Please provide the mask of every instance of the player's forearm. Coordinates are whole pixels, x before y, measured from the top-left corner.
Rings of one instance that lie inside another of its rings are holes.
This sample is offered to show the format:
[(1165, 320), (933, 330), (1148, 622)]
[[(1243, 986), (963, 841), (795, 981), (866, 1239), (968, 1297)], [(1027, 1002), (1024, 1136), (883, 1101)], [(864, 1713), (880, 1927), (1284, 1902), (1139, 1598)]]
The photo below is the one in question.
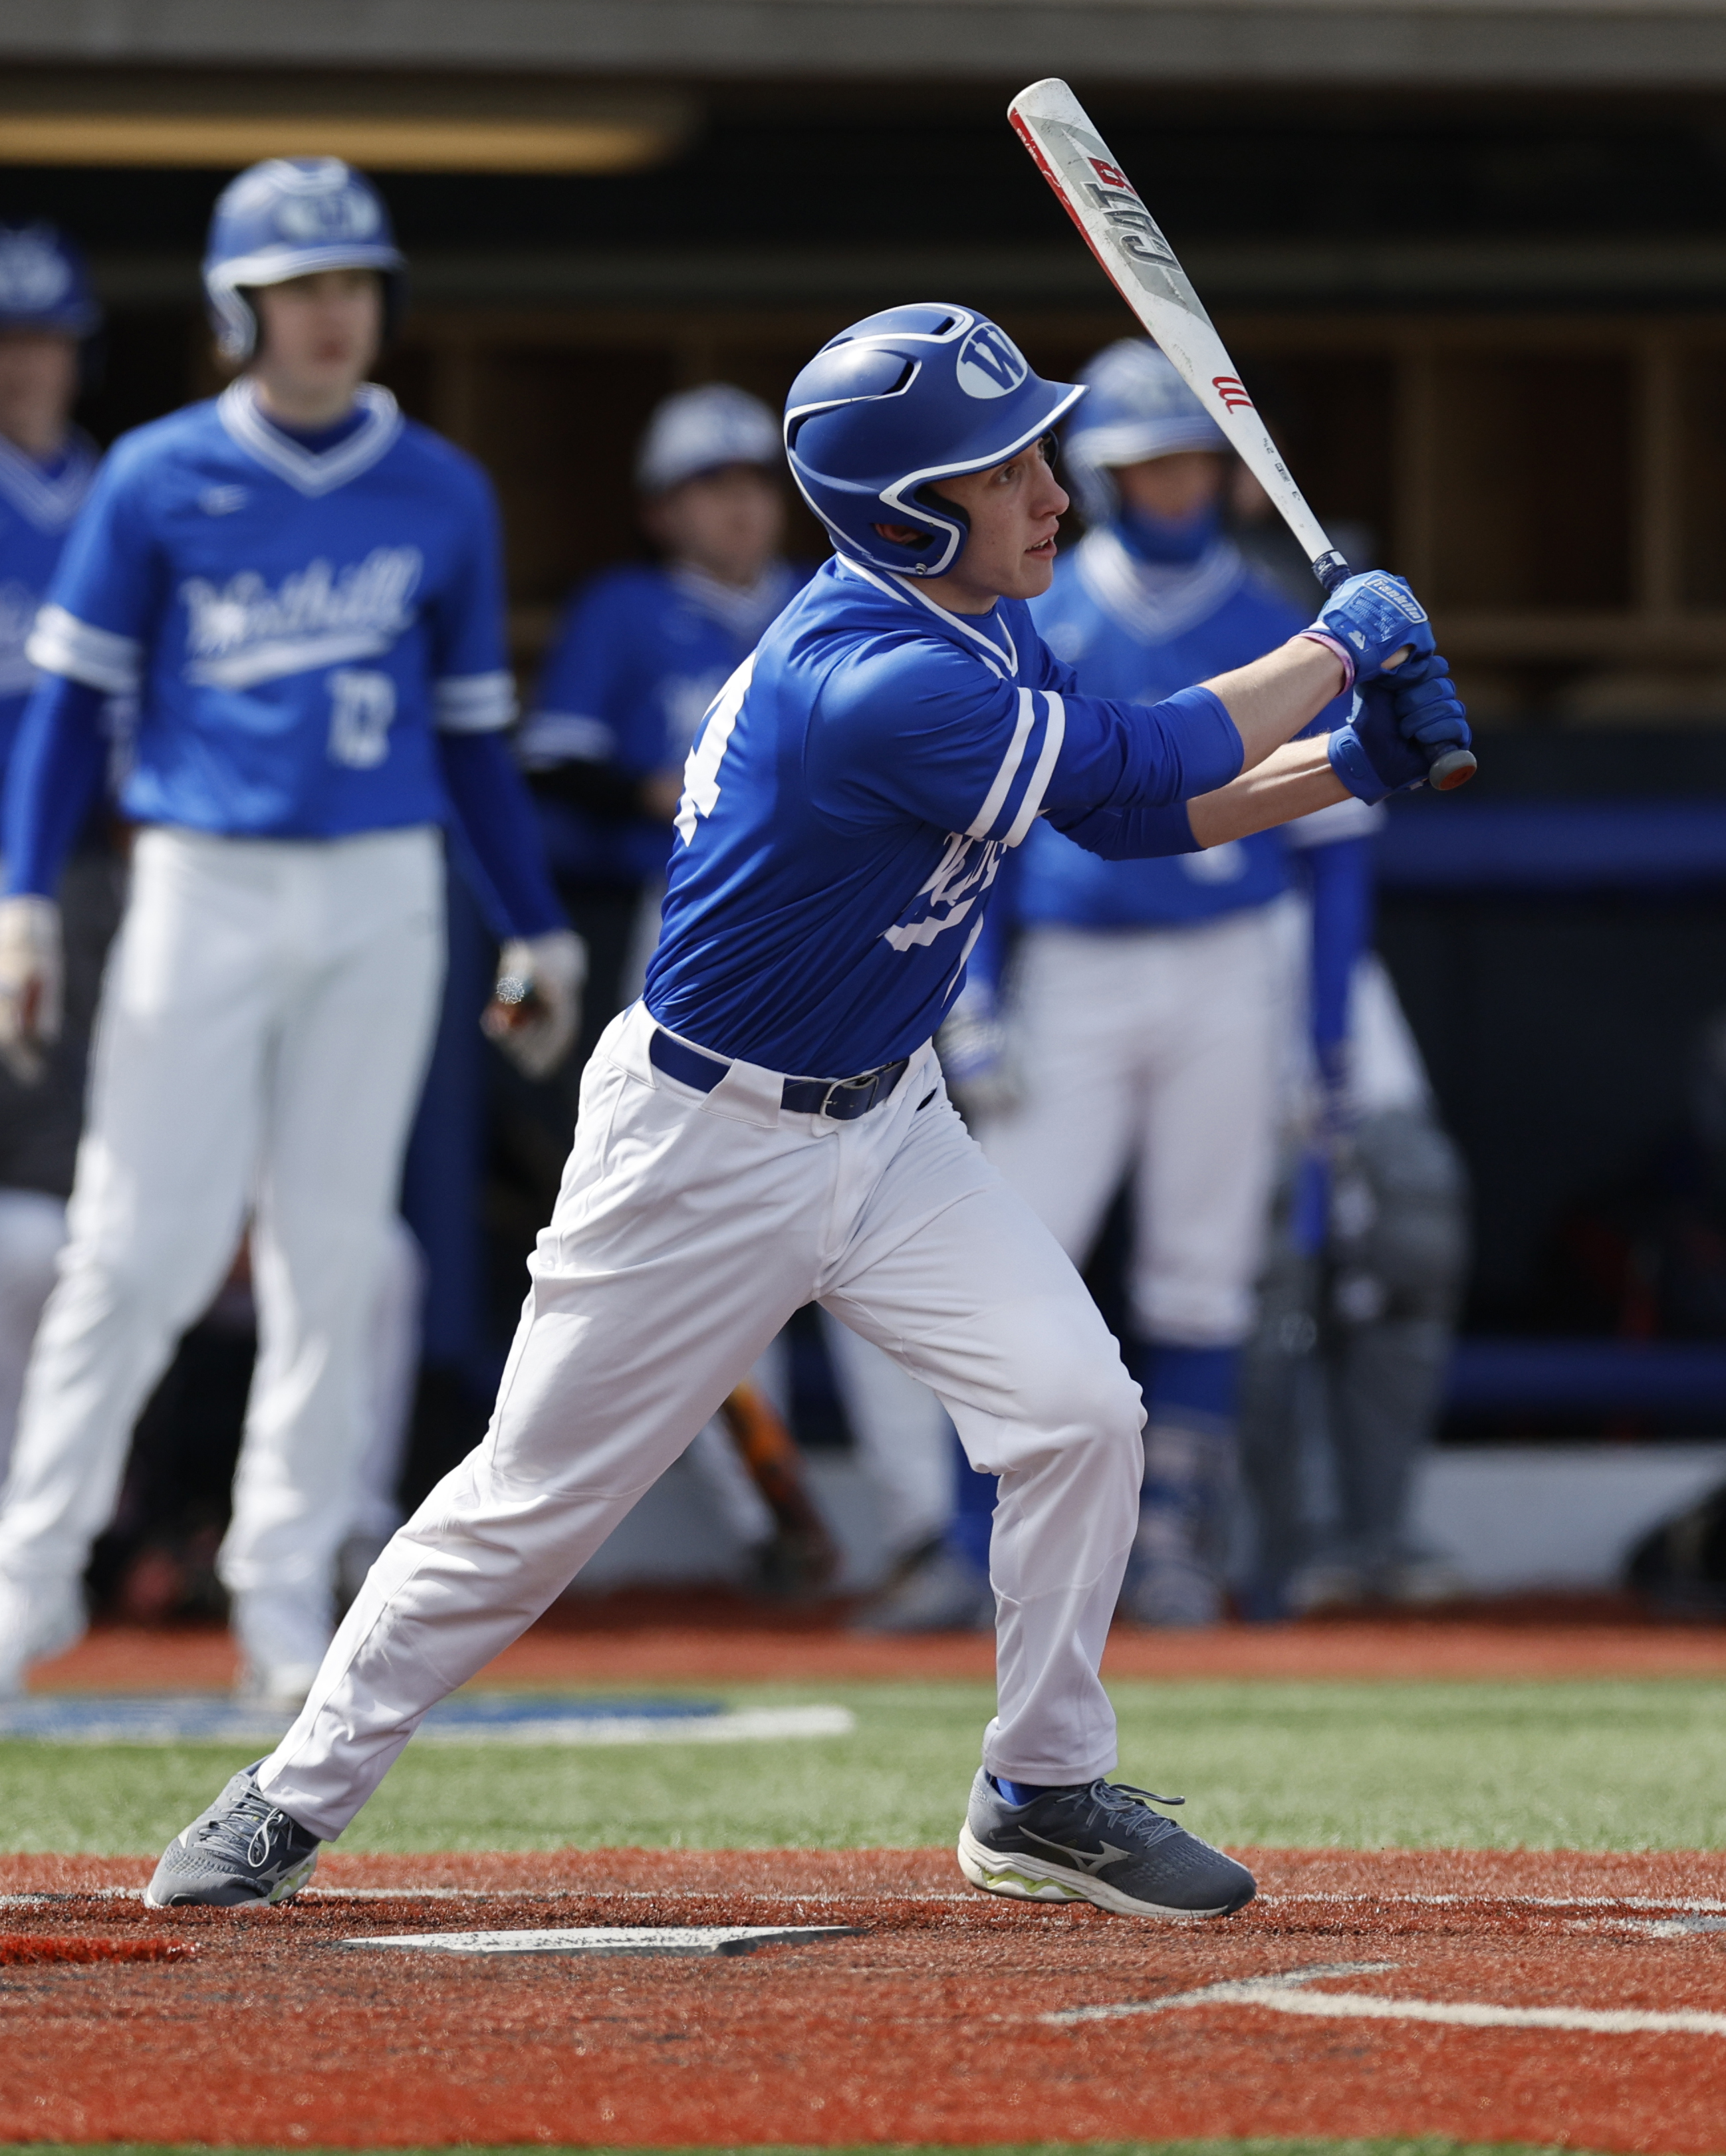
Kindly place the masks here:
[(1328, 763), (1325, 737), (1277, 746), (1228, 785), (1187, 803), (1191, 830), (1200, 848), (1210, 847), (1283, 824), (1349, 798)]
[(535, 937), (568, 926), (545, 868), (543, 846), (527, 789), (499, 732), (439, 733), (437, 737), (439, 762), (458, 832), (465, 843), (469, 868), (480, 906), (500, 939)]
[(1242, 773), (1249, 773), (1308, 724), (1344, 687), (1341, 661), (1325, 646), (1297, 636), (1259, 660), (1208, 680), (1204, 685), (1221, 701), (1241, 735), (1243, 748)]

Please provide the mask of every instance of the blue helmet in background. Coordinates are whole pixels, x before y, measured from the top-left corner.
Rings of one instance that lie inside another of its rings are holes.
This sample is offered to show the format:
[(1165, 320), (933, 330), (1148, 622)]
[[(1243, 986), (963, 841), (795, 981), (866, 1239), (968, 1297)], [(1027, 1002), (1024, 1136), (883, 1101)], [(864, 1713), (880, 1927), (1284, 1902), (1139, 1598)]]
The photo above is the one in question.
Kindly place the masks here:
[(1228, 439), (1162, 352), (1148, 339), (1125, 339), (1109, 346), (1087, 362), (1079, 377), (1091, 392), (1081, 413), (1063, 440), (1065, 465), (1081, 513), (1090, 526), (1107, 522), (1117, 514), (1119, 501), (1110, 469), (1187, 450), (1229, 451)]
[(378, 270), (384, 278), (386, 331), (400, 312), (404, 259), (397, 249), (387, 208), (365, 177), (336, 157), (269, 159), (244, 171), (221, 193), (213, 215), (203, 268), (203, 281), (220, 352), (229, 360), (244, 360), (256, 346), (257, 321), (244, 290), (328, 270), (357, 268)]
[[(843, 553), (876, 568), (937, 577), (953, 567), (969, 528), (963, 511), (938, 495), (939, 480), (999, 465), (1040, 439), (1086, 393), (1082, 387), (1041, 381), (1001, 328), (972, 310), (932, 304), (898, 306), (869, 316), (830, 340), (799, 373), (788, 396), (784, 422), (785, 449), (795, 482)], [(889, 542), (874, 527), (882, 522), (914, 526), (927, 536), (913, 546)]]
[(50, 224), (39, 223), (23, 228), (0, 225), (0, 331), (33, 329), (84, 340), (94, 336), (101, 326), (102, 311), (95, 297), (81, 252), (68, 238)]

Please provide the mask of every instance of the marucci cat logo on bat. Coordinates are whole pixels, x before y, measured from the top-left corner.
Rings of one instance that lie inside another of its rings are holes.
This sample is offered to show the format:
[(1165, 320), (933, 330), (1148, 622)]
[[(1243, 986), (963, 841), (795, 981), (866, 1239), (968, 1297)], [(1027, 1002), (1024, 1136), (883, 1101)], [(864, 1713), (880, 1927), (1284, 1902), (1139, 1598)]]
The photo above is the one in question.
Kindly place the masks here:
[(1220, 375), (1212, 378), (1212, 386), (1226, 408), (1231, 411), (1252, 408), (1252, 402), (1237, 377)]

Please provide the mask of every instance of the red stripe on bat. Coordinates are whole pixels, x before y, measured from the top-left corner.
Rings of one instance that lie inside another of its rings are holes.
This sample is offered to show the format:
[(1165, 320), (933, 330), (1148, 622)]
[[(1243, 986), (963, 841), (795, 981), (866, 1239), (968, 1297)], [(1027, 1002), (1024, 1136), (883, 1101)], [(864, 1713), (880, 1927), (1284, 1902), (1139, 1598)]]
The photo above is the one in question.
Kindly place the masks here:
[(1009, 110), (1009, 119), (1086, 245), (1113, 285), (1133, 305), (1125, 286), (1108, 258), (1093, 239), (1071, 198), (1062, 179), (1049, 162), (1035, 137), (1016, 110)]
[(1226, 408), (1230, 411), (1252, 408), (1252, 402), (1238, 377), (1225, 376), (1213, 377), (1212, 386)]

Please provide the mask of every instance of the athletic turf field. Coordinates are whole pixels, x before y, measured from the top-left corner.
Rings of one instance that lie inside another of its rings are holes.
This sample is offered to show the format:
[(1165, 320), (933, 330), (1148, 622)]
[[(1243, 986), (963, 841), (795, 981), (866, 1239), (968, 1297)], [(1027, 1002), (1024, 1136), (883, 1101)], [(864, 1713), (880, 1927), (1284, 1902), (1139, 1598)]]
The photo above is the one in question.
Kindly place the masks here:
[[(286, 2148), (845, 2151), (981, 2156), (1726, 2156), (1726, 1635), (1707, 1630), (1494, 1628), (1425, 1622), (1112, 1642), (1124, 1780), (1190, 1799), (1187, 1823), (1251, 1858), (1261, 1897), (1226, 1924), (1171, 1927), (1001, 1902), (965, 1888), (950, 1852), (990, 1704), (987, 1641), (860, 1643), (841, 1634), (688, 1625), (537, 1636), (488, 1680), (538, 1697), (722, 1703), (731, 1709), (845, 1708), (850, 1734), (753, 1741), (425, 1743), (412, 1747), (298, 1902), (280, 1912), (149, 1913), (136, 1898), (156, 1851), (262, 1743), (0, 1742), (0, 2148)], [(152, 1691), (219, 1698), (225, 1649), (211, 1638), (95, 1636), (51, 1681), (68, 1688), (42, 1726), (116, 1726), (69, 1702)], [(771, 1938), (735, 1958), (523, 1954), (523, 1934), (588, 1939), (752, 1926)], [(449, 1953), (470, 1933), (516, 1951)]]
[[(1716, 1847), (1726, 1826), (1726, 1687), (1710, 1681), (1480, 1683), (1114, 1683), (1122, 1727), (1120, 1779), (1189, 1799), (1185, 1820), (1209, 1840), (1264, 1847), (1670, 1850)], [(343, 1851), (549, 1851), (568, 1846), (908, 1848), (948, 1845), (955, 1835), (991, 1698), (982, 1685), (725, 1686), (731, 1704), (844, 1703), (857, 1717), (852, 1736), (768, 1745), (656, 1745), (577, 1750), (411, 1748), (340, 1845)], [(0, 1830), (7, 1850), (120, 1855), (159, 1849), (248, 1757), (230, 1748), (57, 1746), (0, 1744)]]

